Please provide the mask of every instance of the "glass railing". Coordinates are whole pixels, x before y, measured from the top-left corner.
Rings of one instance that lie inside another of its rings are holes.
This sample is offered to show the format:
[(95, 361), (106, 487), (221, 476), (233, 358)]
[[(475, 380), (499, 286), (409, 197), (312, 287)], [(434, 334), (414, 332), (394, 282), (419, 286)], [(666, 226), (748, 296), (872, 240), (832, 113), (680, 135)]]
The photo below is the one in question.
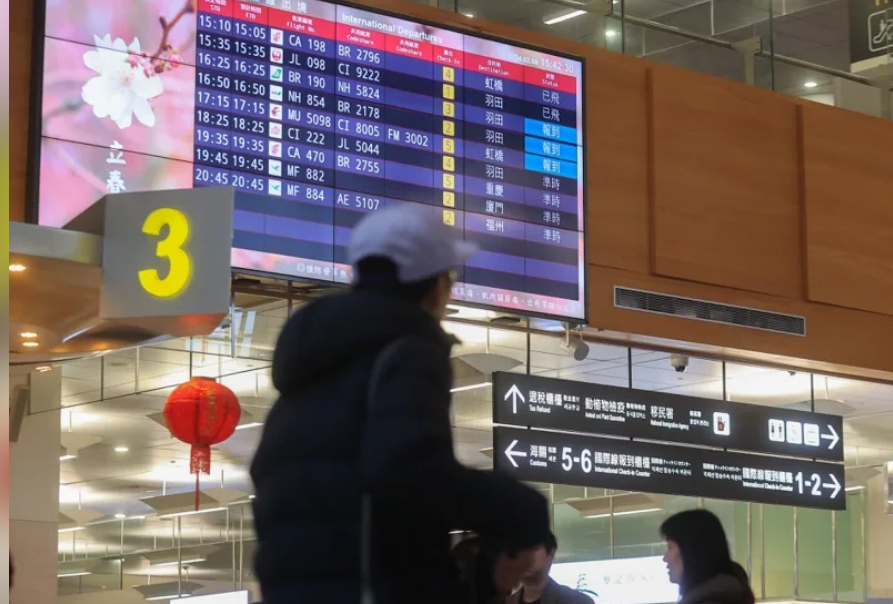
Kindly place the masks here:
[[(889, 60), (880, 55), (876, 66), (863, 75), (851, 72), (847, 6), (843, 0), (802, 0), (779, 2), (768, 0), (744, 0), (732, 2), (700, 2), (685, 6), (668, 2), (639, 2), (635, 0), (613, 0), (603, 3), (566, 0), (505, 0), (501, 2), (487, 2), (480, 0), (416, 0), (420, 3), (581, 43), (604, 47), (612, 51), (756, 86), (810, 101), (831, 105), (887, 119), (893, 119), (890, 99), (893, 77), (878, 79), (878, 74), (893, 69), (893, 44)], [(580, 13), (577, 17), (561, 20), (571, 13)], [(611, 6), (610, 15), (603, 14), (606, 6)]]

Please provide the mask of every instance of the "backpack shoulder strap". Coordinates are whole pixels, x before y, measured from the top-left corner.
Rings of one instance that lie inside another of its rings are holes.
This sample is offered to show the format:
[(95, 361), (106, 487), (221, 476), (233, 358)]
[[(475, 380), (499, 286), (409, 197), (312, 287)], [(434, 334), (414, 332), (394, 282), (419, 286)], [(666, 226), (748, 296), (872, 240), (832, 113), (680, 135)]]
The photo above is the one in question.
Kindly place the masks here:
[[(361, 538), (361, 599), (361, 604), (374, 604), (375, 599), (372, 586), (371, 551), (372, 529), (372, 502), (369, 494), (364, 493), (362, 499)], [(411, 340), (408, 336), (391, 343), (378, 355), (373, 365), (367, 389), (366, 403), (364, 410), (367, 415), (377, 393), (384, 370), (400, 350), (403, 345)]]

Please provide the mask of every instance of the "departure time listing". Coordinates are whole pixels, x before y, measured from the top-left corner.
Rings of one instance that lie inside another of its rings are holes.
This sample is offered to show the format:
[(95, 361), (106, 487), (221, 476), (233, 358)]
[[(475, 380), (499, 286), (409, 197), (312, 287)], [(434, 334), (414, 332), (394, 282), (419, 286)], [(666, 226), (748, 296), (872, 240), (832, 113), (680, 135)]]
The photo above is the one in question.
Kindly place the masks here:
[(343, 282), (350, 281), (345, 249), (353, 227), (367, 214), (393, 204), (422, 203), (481, 246), (482, 252), (466, 266), (454, 297), (468, 301), (565, 316), (583, 316), (583, 171), (582, 63), (573, 60), (348, 7), (317, 1), (277, 0), (250, 1), (199, 0), (195, 130), (195, 186), (234, 186), (239, 192), (235, 217), (234, 264), (242, 268)]

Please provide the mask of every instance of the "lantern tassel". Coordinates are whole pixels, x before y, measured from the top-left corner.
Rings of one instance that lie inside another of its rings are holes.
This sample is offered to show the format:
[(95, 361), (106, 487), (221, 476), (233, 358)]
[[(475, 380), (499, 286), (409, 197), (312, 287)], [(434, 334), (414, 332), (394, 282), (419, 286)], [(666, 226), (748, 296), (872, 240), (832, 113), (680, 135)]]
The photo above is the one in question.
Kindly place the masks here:
[(195, 511), (199, 511), (200, 505), (200, 474), (210, 474), (211, 449), (208, 446), (194, 445), (191, 450), (190, 469), (196, 476)]

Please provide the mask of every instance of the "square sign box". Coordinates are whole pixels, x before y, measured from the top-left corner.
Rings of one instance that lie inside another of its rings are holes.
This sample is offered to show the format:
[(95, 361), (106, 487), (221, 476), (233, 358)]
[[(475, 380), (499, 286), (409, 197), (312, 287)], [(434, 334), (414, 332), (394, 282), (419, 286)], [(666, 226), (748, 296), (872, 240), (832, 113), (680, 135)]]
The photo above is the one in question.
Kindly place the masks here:
[(100, 318), (108, 320), (144, 318), (168, 318), (225, 314), (229, 310), (231, 285), (231, 258), (235, 191), (231, 188), (206, 188), (190, 190), (176, 190), (106, 196), (68, 224), (67, 229), (103, 236), (102, 279)]

